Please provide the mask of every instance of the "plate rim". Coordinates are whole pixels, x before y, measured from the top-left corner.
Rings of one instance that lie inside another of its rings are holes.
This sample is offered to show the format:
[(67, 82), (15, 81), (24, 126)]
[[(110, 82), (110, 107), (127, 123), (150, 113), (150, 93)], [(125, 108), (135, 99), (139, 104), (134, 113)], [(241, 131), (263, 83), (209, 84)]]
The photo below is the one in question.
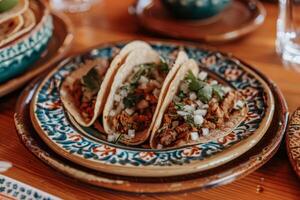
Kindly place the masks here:
[[(77, 155), (71, 154), (57, 145), (45, 134), (36, 118), (35, 111), (35, 107), (37, 99), (37, 94), (46, 81), (63, 66), (70, 61), (73, 57), (64, 60), (55, 68), (42, 80), (33, 97), (30, 108), (30, 116), (35, 129), (39, 135), (47, 144), (53, 150), (67, 159), (89, 168), (109, 173), (113, 173), (121, 175), (127, 175), (148, 177), (153, 176), (157, 177), (166, 176), (180, 175), (202, 171), (225, 163), (241, 155), (258, 143), (268, 129), (273, 117), (274, 111), (274, 98), (270, 88), (266, 81), (254, 70), (248, 68), (248, 66), (240, 60), (230, 54), (229, 55), (220, 51), (216, 51), (219, 53), (242, 64), (244, 69), (256, 77), (262, 83), (265, 92), (268, 91), (268, 108), (261, 124), (268, 125), (264, 127), (259, 127), (255, 132), (248, 137), (229, 147), (213, 156), (184, 165), (180, 166), (164, 166), (163, 168), (160, 166), (138, 166), (116, 165), (109, 163), (99, 163), (102, 161), (96, 161), (84, 159)], [(179, 46), (180, 44), (172, 42), (166, 42), (162, 40), (147, 40), (151, 44), (175, 45)], [(104, 48), (107, 46), (122, 44), (123, 43), (118, 41), (106, 44), (98, 45), (97, 48)], [(211, 49), (202, 48), (195, 45), (190, 45), (184, 42), (182, 46), (212, 51)], [(236, 150), (232, 150), (232, 147), (242, 149), (238, 154)], [(90, 49), (83, 52), (87, 53), (90, 52), (93, 48)], [(219, 159), (225, 155), (228, 159)], [(234, 152), (236, 152), (233, 156), (229, 156)], [(214, 161), (214, 164), (210, 164), (211, 161)], [(83, 55), (81, 53), (74, 56)], [(201, 162), (202, 167), (198, 167)], [(244, 149), (246, 145), (248, 148)]]

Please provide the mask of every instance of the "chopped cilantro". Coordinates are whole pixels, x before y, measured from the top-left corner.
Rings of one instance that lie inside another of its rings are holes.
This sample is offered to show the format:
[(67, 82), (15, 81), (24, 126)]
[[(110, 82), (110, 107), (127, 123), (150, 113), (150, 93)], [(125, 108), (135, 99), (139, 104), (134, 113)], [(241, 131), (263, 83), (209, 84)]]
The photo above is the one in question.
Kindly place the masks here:
[(139, 102), (143, 97), (142, 95), (138, 95), (134, 94), (130, 93), (132, 94), (128, 94), (128, 96), (123, 99), (123, 101), (125, 108), (130, 108), (135, 106), (137, 102)]
[(94, 91), (98, 91), (100, 88), (102, 81), (99, 77), (99, 75), (96, 69), (95, 70), (96, 65), (95, 67), (91, 68), (89, 72), (85, 75), (82, 77), (82, 81), (83, 83), (89, 90)]
[(185, 120), (188, 124), (193, 125), (194, 123), (194, 119), (192, 115), (187, 115), (185, 118)]
[(195, 77), (193, 73), (191, 72), (193, 71), (189, 71), (187, 77), (186, 75), (186, 80), (188, 80), (188, 86), (190, 91), (192, 91), (196, 92), (203, 88), (205, 86), (205, 82), (201, 81)]
[(180, 90), (178, 94), (178, 97), (181, 99), (185, 98), (186, 96), (182, 90)]
[(151, 67), (152, 69), (155, 65), (154, 63), (151, 63), (147, 64), (142, 64), (137, 67), (141, 67), (140, 68), (135, 74), (131, 81), (131, 84), (129, 85), (137, 86), (138, 82), (140, 79), (142, 75), (147, 77), (149, 74), (151, 70)]
[(124, 134), (119, 134), (115, 141), (113, 142), (116, 144), (117, 144), (123, 135)]
[(169, 65), (164, 61), (162, 59), (162, 61), (159, 66), (159, 70), (164, 73), (168, 73), (170, 69), (169, 70)]
[(183, 110), (184, 105), (185, 104), (181, 103), (174, 102), (175, 106), (175, 109), (178, 110)]
[(225, 94), (224, 91), (223, 91), (221, 86), (219, 85), (214, 85), (212, 86), (213, 92), (213, 94), (216, 96), (219, 101), (221, 101), (224, 97)]
[(201, 89), (197, 91), (197, 96), (202, 102), (207, 103), (209, 102), (212, 97), (213, 90), (211, 86), (209, 85), (207, 85)]

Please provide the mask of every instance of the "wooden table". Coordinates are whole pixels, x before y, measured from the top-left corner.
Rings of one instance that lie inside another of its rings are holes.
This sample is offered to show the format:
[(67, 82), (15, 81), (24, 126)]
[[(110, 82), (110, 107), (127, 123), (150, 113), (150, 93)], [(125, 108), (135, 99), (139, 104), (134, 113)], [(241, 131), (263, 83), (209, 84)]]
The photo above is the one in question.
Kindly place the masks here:
[[(149, 199), (231, 199), (300, 199), (300, 181), (296, 176), (291, 167), (287, 158), (284, 142), (279, 151), (269, 162), (258, 170), (244, 178), (228, 185), (205, 191), (196, 191), (180, 194), (140, 195), (130, 194), (98, 188), (78, 182), (55, 171), (44, 164), (34, 156), (21, 144), (14, 128), (13, 115), (16, 100), (20, 91), (18, 91), (0, 100), (0, 160), (7, 160), (13, 163), (13, 167), (4, 174), (34, 186), (50, 193), (66, 199), (134, 199), (138, 198)], [(221, 50), (226, 52), (230, 52), (254, 66), (267, 75), (281, 88), (287, 100), (290, 111), (293, 111), (296, 107), (300, 105), (300, 75), (294, 71), (285, 69), (282, 65), (274, 50), (275, 32), (275, 28), (277, 13), (277, 5), (265, 3), (268, 14), (264, 25), (255, 32), (244, 39), (231, 43), (216, 46)], [(85, 48), (109, 41), (132, 39), (154, 38), (154, 36), (140, 31), (138, 26), (135, 17), (128, 14), (127, 10), (128, 6), (132, 4), (134, 0), (124, 0), (120, 1), (112, 0), (101, 0), (93, 9), (87, 13), (77, 14), (69, 14), (75, 26), (75, 43), (71, 53), (75, 53), (81, 51)]]

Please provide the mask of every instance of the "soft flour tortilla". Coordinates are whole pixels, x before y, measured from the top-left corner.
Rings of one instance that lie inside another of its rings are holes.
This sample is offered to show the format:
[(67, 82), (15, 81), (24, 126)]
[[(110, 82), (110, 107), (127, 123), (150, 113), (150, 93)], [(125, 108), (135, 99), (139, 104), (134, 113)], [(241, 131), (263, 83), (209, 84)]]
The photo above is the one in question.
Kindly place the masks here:
[(100, 89), (97, 95), (94, 111), (94, 115), (92, 119), (88, 122), (84, 120), (74, 102), (73, 97), (68, 88), (72, 88), (74, 81), (83, 77), (91, 68), (95, 66), (96, 63), (92, 63), (84, 65), (77, 70), (72, 73), (66, 78), (62, 84), (60, 91), (61, 99), (66, 109), (75, 119), (80, 125), (87, 127), (92, 125), (96, 120), (102, 112), (104, 107), (104, 103), (106, 102), (106, 97), (107, 97), (114, 77), (117, 71), (126, 59), (129, 53), (136, 49), (152, 49), (147, 43), (140, 41), (133, 41), (122, 48), (122, 50), (115, 56), (106, 72), (105, 76), (101, 84)]
[[(3, 38), (1, 35), (0, 33), (0, 47), (2, 47), (7, 44), (15, 40), (15, 39), (28, 32), (34, 27), (36, 23), (36, 19), (34, 14), (32, 10), (28, 9), (21, 17), (22, 17), (23, 24), (22, 22), (22, 27), (7, 36), (5, 34)], [(6, 23), (5, 21), (4, 23)]]
[(0, 14), (0, 24), (4, 23), (3, 22), (20, 15), (23, 14), (27, 9), (28, 11), (29, 5), (29, 0), (19, 0), (18, 4), (16, 6), (9, 10), (5, 12), (1, 13)]
[[(174, 79), (170, 84), (168, 91), (165, 93), (167, 94), (162, 104), (158, 114), (156, 118), (151, 132), (150, 143), (151, 148), (156, 149), (158, 143), (156, 135), (162, 123), (163, 116), (169, 105), (172, 101), (178, 90), (180, 83), (184, 79), (186, 75), (189, 70), (194, 74), (199, 74), (199, 68), (196, 62), (192, 59), (190, 59), (182, 65), (182, 66), (178, 71)], [(247, 108), (245, 107), (239, 111), (234, 112), (229, 121), (227, 121), (221, 129), (210, 130), (210, 135), (201, 137), (198, 141), (193, 141), (191, 140), (183, 144), (181, 143), (175, 146), (169, 147), (168, 148), (178, 147), (183, 146), (201, 143), (219, 139), (217, 138), (223, 137), (232, 132), (232, 131), (244, 118), (247, 112)]]
[(1, 41), (7, 38), (12, 34), (16, 32), (22, 28), (24, 24), (24, 20), (22, 16), (17, 16), (0, 24), (0, 41)]
[[(120, 86), (127, 78), (132, 72), (135, 66), (142, 64), (149, 63), (157, 63), (161, 62), (159, 54), (153, 50), (136, 50), (131, 53), (128, 58), (124, 64), (120, 69), (116, 75), (113, 82), (110, 93), (104, 108), (103, 115), (103, 122), (105, 133), (110, 134), (114, 134), (114, 132), (109, 121), (109, 113), (113, 108), (114, 96), (117, 90)], [(147, 140), (150, 134), (153, 124), (155, 118), (159, 111), (159, 108), (166, 94), (165, 93), (167, 90), (170, 82), (171, 82), (180, 66), (189, 58), (183, 51), (180, 51), (174, 64), (168, 73), (163, 83), (156, 108), (149, 128), (142, 132), (136, 133), (134, 138), (130, 139), (122, 137), (120, 138), (120, 142), (129, 145), (137, 145), (142, 143)]]

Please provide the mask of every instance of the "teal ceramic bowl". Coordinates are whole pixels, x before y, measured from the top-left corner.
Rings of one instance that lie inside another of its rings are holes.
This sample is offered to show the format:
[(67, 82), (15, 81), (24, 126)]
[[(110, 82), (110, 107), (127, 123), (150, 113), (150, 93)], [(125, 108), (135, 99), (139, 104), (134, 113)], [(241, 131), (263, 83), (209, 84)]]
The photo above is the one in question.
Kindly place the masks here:
[(232, 0), (161, 0), (162, 2), (169, 11), (177, 18), (184, 19), (188, 19), (192, 20), (197, 19), (206, 19), (214, 16), (221, 12), (223, 10), (230, 5), (231, 1)]
[(35, 15), (37, 23), (31, 31), (23, 35), (14, 41), (6, 45), (0, 49), (0, 84), (11, 79), (14, 77), (19, 75), (32, 66), (37, 60), (41, 58), (42, 53), (46, 50), (48, 42), (52, 36), (53, 32), (53, 24), (52, 17), (49, 11), (41, 1), (34, 0), (30, 2), (30, 6)]

